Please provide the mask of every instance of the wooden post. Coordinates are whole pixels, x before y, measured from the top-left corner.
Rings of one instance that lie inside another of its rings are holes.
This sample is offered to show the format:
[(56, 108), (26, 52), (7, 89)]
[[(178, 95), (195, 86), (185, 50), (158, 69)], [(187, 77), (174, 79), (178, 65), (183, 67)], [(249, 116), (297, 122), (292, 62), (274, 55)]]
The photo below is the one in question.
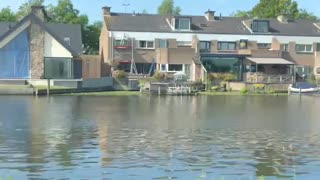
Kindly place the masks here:
[(161, 87), (159, 85), (158, 90), (158, 95), (162, 94), (161, 93)]
[(47, 82), (47, 96), (51, 95), (50, 94), (50, 79), (48, 77)]
[(283, 80), (281, 75), (280, 78), (280, 82), (284, 81)]
[(269, 84), (271, 80), (269, 74), (268, 77), (268, 82)]
[(301, 97), (301, 88), (299, 88), (299, 94)]

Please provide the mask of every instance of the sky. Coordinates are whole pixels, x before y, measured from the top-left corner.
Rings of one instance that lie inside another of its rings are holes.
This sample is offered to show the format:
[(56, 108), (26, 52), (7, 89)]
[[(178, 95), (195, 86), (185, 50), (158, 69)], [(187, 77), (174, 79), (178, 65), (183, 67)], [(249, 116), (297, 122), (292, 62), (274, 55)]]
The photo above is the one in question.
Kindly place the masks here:
[[(137, 13), (141, 12), (145, 9), (149, 13), (157, 13), (157, 7), (161, 4), (162, 0), (72, 0), (74, 7), (82, 13), (87, 14), (91, 23), (95, 21), (101, 20), (102, 12), (101, 7), (106, 6), (110, 6), (112, 12), (125, 12), (130, 13), (134, 11)], [(189, 15), (201, 15), (209, 9), (215, 11), (223, 16), (228, 16), (234, 12), (238, 10), (249, 10), (260, 0), (175, 0), (175, 5), (180, 6), (182, 10), (180, 14)], [(320, 17), (320, 9), (319, 11), (320, 0), (296, 0), (300, 8), (306, 9), (307, 11), (312, 12), (316, 15)], [(0, 0), (0, 9), (4, 7), (10, 6), (15, 12), (21, 4), (27, 0)], [(45, 0), (45, 5), (50, 4), (56, 5), (58, 0)]]

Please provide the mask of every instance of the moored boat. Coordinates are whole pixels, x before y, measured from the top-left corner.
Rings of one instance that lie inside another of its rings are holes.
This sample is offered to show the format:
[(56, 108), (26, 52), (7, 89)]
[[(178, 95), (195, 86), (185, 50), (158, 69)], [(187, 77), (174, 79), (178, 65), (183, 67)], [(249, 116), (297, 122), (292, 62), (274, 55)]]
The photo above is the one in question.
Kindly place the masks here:
[(298, 83), (291, 84), (289, 85), (288, 90), (289, 92), (296, 93), (312, 93), (317, 92), (319, 91), (319, 87), (316, 86), (318, 85), (308, 83), (306, 82), (296, 82)]

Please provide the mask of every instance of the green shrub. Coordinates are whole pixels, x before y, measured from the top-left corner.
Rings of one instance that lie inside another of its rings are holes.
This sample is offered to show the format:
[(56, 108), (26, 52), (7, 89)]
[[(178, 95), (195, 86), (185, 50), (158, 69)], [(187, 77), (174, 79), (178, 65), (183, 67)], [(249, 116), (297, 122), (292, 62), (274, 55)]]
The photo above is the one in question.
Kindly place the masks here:
[(220, 87), (218, 86), (213, 86), (212, 85), (211, 90), (215, 91), (219, 90)]
[(269, 94), (275, 94), (276, 92), (273, 88), (269, 88), (268, 91)]
[(156, 71), (153, 76), (153, 78), (158, 79), (156, 80), (160, 80), (165, 79), (166, 76), (165, 73), (164, 73), (157, 71)]
[(232, 81), (236, 80), (236, 76), (234, 74), (228, 73), (210, 73), (208, 76), (209, 80), (214, 81), (214, 80), (223, 81)]
[(249, 90), (245, 87), (243, 87), (240, 91), (241, 94), (246, 94), (248, 91)]
[(232, 92), (232, 88), (230, 86), (227, 90), (228, 92)]
[(115, 70), (117, 71), (113, 71), (112, 76), (113, 77), (117, 79), (126, 78), (127, 76), (126, 72), (122, 70)]

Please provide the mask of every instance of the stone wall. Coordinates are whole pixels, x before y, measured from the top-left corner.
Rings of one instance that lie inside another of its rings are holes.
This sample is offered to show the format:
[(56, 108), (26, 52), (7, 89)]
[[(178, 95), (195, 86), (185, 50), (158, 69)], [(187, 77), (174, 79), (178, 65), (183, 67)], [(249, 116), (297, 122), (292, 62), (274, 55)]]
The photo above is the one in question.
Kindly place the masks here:
[(29, 30), (30, 51), (30, 55), (31, 63), (30, 61), (31, 67), (31, 78), (34, 79), (38, 79), (43, 78), (44, 72), (44, 45), (45, 33), (40, 26), (34, 23), (32, 23)]

